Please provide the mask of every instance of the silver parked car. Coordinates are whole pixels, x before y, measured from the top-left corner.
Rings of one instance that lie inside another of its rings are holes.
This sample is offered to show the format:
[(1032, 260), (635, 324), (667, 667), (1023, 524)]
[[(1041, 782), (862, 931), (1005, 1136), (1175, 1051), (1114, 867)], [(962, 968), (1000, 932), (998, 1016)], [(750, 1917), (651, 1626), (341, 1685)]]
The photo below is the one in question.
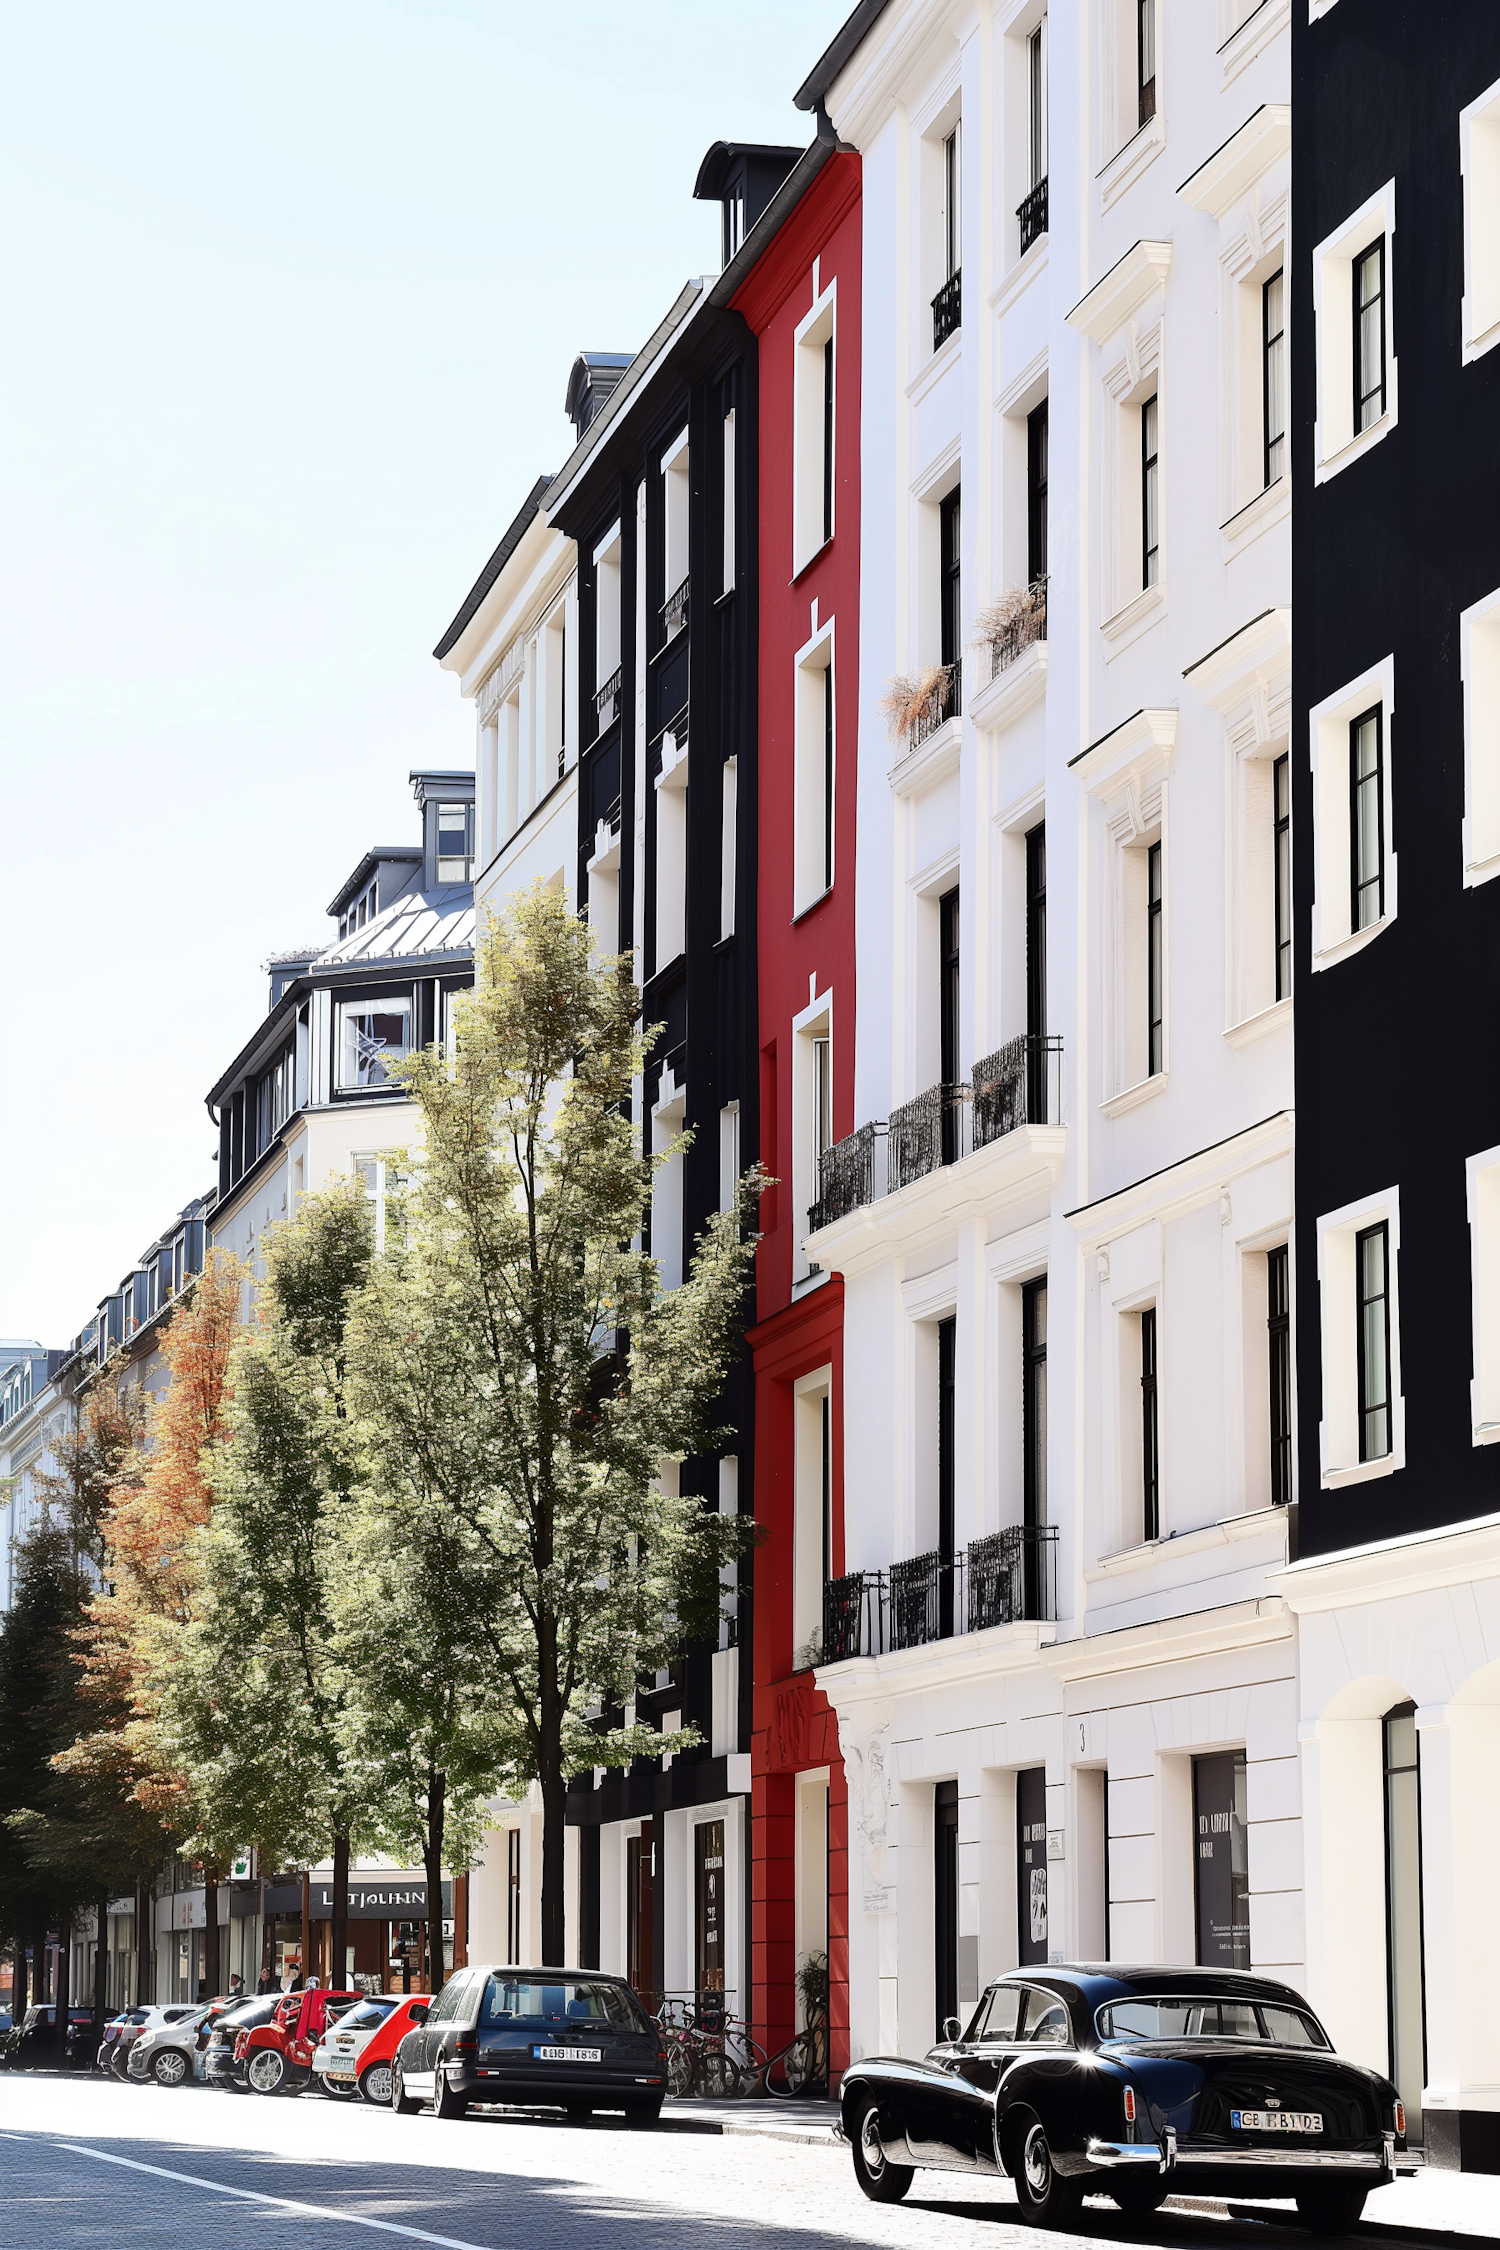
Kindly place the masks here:
[(142, 2083), (149, 2077), (162, 2087), (180, 2087), (194, 2079), (199, 2029), (218, 2011), (213, 2005), (201, 2005), (170, 2012), (177, 2020), (144, 2025), (130, 2046), (126, 2073), (133, 2082)]

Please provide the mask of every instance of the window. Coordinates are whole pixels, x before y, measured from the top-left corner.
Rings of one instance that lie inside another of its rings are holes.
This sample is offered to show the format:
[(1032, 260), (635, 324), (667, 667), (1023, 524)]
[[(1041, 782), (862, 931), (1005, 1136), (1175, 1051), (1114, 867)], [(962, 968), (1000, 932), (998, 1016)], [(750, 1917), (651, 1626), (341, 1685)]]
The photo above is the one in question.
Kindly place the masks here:
[[(1030, 1529), (1047, 1524), (1047, 1282), (1045, 1276), (1022, 1286), (1023, 1381), (1023, 1502), (1025, 1526)], [(1030, 1600), (1033, 1589), (1028, 1586), (1026, 1616), (1040, 1615)], [(1032, 1549), (1028, 1546), (1027, 1559), (1028, 1575), (1032, 1564)]]
[(1405, 1412), (1402, 1392), (1399, 1305), (1400, 1192), (1393, 1187), (1317, 1219), (1322, 1395), (1320, 1474), (1324, 1488), (1333, 1488), (1394, 1472), (1405, 1462)]
[(1356, 1299), (1358, 1372), (1359, 1461), (1378, 1460), (1391, 1452), (1390, 1342), (1388, 1275), (1388, 1227), (1383, 1221), (1360, 1231), (1355, 1238)]
[(831, 1369), (827, 1366), (796, 1380), (793, 1399), (795, 1448), (794, 1463), (792, 1586), (793, 1667), (799, 1669), (819, 1660), (822, 1650), (824, 1588), (831, 1574), (832, 1538)]
[(937, 1323), (937, 1465), (939, 1596), (938, 1637), (950, 1638), (954, 1630), (953, 1582), (954, 1578), (956, 1477), (955, 1462), (956, 1358), (956, 1316), (950, 1315)]
[(1322, 971), (1372, 940), (1395, 918), (1397, 907), (1397, 859), (1392, 828), (1394, 735), (1394, 664), (1389, 658), (1314, 707), (1308, 716), (1313, 787), (1314, 889), (1312, 916), (1312, 967)]
[(1381, 920), (1384, 913), (1384, 865), (1382, 715), (1378, 707), (1359, 715), (1350, 725), (1350, 769), (1351, 930), (1357, 932)]
[(1152, 1306), (1144, 1309), (1139, 1316), (1140, 1346), (1141, 1442), (1142, 1537), (1145, 1542), (1157, 1540), (1160, 1532), (1157, 1310)]
[(1147, 974), (1146, 979), (1147, 1020), (1146, 1031), (1147, 1076), (1159, 1075), (1164, 1067), (1163, 952), (1162, 905), (1162, 847), (1160, 841), (1149, 846), (1146, 855)]
[(719, 1151), (719, 1209), (730, 1210), (736, 1201), (741, 1170), (740, 1157), (740, 1106), (737, 1100), (725, 1105), (720, 1112)]
[[(507, 1939), (506, 1960), (508, 1965), (520, 1965), (522, 1953), (521, 1835), (518, 1827), (507, 1828)], [(489, 2000), (498, 1989), (492, 1985), (487, 1999), (486, 2019), (492, 2021)]]
[(437, 806), (437, 879), (440, 884), (465, 884), (473, 878), (473, 804), (443, 804)]
[(1354, 357), (1355, 385), (1353, 407), (1354, 433), (1358, 435), (1375, 424), (1385, 413), (1385, 245), (1383, 236), (1353, 262), (1355, 352)]
[(735, 929), (737, 862), (737, 758), (732, 756), (723, 761), (721, 772), (721, 860), (720, 941), (733, 936)]
[(1269, 1377), (1270, 1500), (1273, 1505), (1288, 1505), (1293, 1497), (1291, 1411), (1292, 1387), (1288, 1246), (1273, 1248), (1266, 1257), (1267, 1295), (1266, 1307)]
[(810, 1085), (811, 1115), (810, 1125), (812, 1157), (811, 1174), (814, 1199), (821, 1194), (822, 1162), (833, 1142), (832, 1075), (831, 1039), (826, 1031), (810, 1040), (811, 1056)]
[(725, 1989), (724, 1943), (726, 1925), (724, 1820), (716, 1819), (695, 1824), (695, 1990), (700, 1994), (722, 1994)]
[(830, 282), (797, 326), (794, 357), (793, 574), (800, 573), (835, 532), (836, 282)]
[(1044, 821), (1026, 833), (1026, 1030), (1029, 1039), (1040, 1040), (1047, 1035), (1047, 985), (1046, 833)]
[(1499, 80), (1459, 114), (1460, 154), (1464, 199), (1464, 292), (1462, 310), (1462, 359), (1467, 364), (1500, 342), (1500, 84)]
[(1465, 887), (1471, 887), (1500, 874), (1500, 592), (1498, 588), (1460, 615), (1461, 667), (1464, 691), (1464, 807), (1462, 851)]
[(1156, 115), (1156, 0), (1136, 0), (1137, 42), (1138, 130), (1148, 124)]
[(1408, 2138), (1418, 2140), (1422, 2132), (1422, 2099), (1426, 2078), (1420, 1797), (1420, 1743), (1414, 1705), (1408, 1702), (1388, 1712), (1382, 1723), (1384, 1801), (1388, 2004), (1390, 2036), (1389, 2072), (1406, 2109)]
[(1048, 1957), (1048, 1870), (1046, 1852), (1046, 1776), (1044, 1766), (1020, 1770), (1016, 1776), (1018, 1959), (1023, 1966), (1045, 1963)]
[(622, 594), (620, 525), (614, 523), (595, 553), (595, 708), (597, 733), (601, 734), (618, 719), (620, 710)]
[(1275, 982), (1275, 997), (1278, 1002), (1290, 995), (1292, 972), (1292, 881), (1290, 851), (1290, 785), (1289, 754), (1284, 753), (1273, 761), (1272, 777)]
[(1158, 398), (1154, 395), (1142, 404), (1140, 412), (1142, 565), (1142, 589), (1156, 585), (1159, 580), (1159, 473)]
[(1193, 1765), (1197, 1958), (1198, 1964), (1243, 1972), (1251, 1968), (1248, 1877), (1247, 1766), (1243, 1750), (1194, 1758)]
[(664, 734), (660, 750), (661, 764), (655, 782), (655, 935), (654, 970), (660, 970), (683, 953), (685, 945), (689, 766), (687, 717), (684, 712)]
[(832, 888), (835, 871), (836, 718), (833, 637), (825, 628), (816, 645), (799, 653), (796, 680), (794, 767), (793, 913), (804, 913)]
[(956, 123), (941, 145), (941, 281), (932, 301), (933, 329), (933, 348), (936, 352), (961, 327), (961, 167), (960, 128)]
[(948, 2038), (948, 2020), (958, 2013), (958, 1914), (959, 1910), (958, 1787), (956, 1780), (939, 1781), (934, 1788), (934, 1960), (937, 2040)]
[(671, 640), (686, 624), (686, 591), (689, 572), (689, 531), (690, 493), (688, 433), (685, 429), (662, 457), (663, 509), (662, 559), (663, 565), (663, 640)]
[(410, 996), (392, 996), (369, 1001), (349, 1001), (339, 1005), (338, 1084), (340, 1091), (366, 1091), (391, 1085), (390, 1065), (410, 1052), (412, 1041), (412, 1001)]
[(1048, 134), (1046, 56), (1047, 20), (1045, 15), (1028, 37), (1027, 51), (1029, 187), (1033, 190), (1045, 184), (1048, 174)]
[[(960, 663), (962, 642), (961, 556), (961, 491), (957, 486), (939, 505), (940, 631), (940, 661), (944, 667), (955, 668)], [(957, 707), (952, 704), (948, 715)]]
[(1247, 2002), (1241, 1999), (1205, 1999), (1198, 1995), (1135, 1998), (1102, 2007), (1095, 2013), (1100, 2040), (1156, 2041), (1230, 2038), (1287, 2046), (1327, 2050), (1328, 2042), (1316, 2020), (1302, 2009)]
[(959, 888), (955, 886), (939, 899), (939, 1056), (940, 1082), (944, 1090), (943, 1109), (943, 1162), (953, 1162), (957, 1153), (956, 1110), (946, 1091), (959, 1085), (960, 1079), (961, 938)]
[(1472, 1334), (1471, 1439), (1475, 1445), (1500, 1441), (1500, 1146), (1470, 1157), (1466, 1164), (1466, 1197), (1470, 1239)]
[(1262, 285), (1264, 485), (1270, 487), (1284, 472), (1286, 400), (1284, 272), (1280, 269)]
[(354, 1157), (354, 1171), (363, 1188), (373, 1216), (375, 1249), (378, 1256), (385, 1251), (389, 1199), (398, 1194), (406, 1182), (391, 1156), (384, 1153), (359, 1154)]
[(1397, 415), (1397, 364), (1394, 321), (1392, 251), (1396, 222), (1394, 180), (1372, 196), (1313, 251), (1313, 292), (1315, 327), (1316, 412), (1314, 436), (1314, 472), (1316, 482), (1337, 473), (1395, 426)]
[(724, 415), (722, 439), (722, 556), (721, 589), (724, 593), (732, 592), (737, 582), (737, 513), (736, 426), (735, 409), (731, 407)]
[(1045, 400), (1027, 416), (1027, 575), (1029, 583), (1036, 584), (1046, 579), (1048, 572), (1048, 470), (1049, 402)]

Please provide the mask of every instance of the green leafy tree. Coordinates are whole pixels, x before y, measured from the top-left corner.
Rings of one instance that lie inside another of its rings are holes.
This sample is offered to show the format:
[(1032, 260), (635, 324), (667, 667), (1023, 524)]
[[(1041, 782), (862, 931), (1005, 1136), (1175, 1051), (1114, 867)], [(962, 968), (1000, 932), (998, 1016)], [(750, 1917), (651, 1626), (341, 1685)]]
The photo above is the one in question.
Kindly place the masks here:
[(304, 1199), (295, 1217), (269, 1233), (256, 1324), (242, 1335), (232, 1361), (233, 1401), (212, 1471), (214, 1506), (191, 1547), (192, 1600), (176, 1628), (158, 1634), (152, 1675), (163, 1753), (186, 1774), (196, 1825), (191, 1847), (220, 1861), (235, 1848), (254, 1843), (271, 1865), (333, 1853), (332, 1949), (336, 1975), (346, 1958), (349, 1853), (370, 1827), (359, 1778), (346, 1760), (343, 1711), (346, 1675), (335, 1650), (335, 1589), (344, 1571), (353, 1476), (347, 1403), (347, 1309), (368, 1276), (374, 1246), (367, 1201), (357, 1182), (341, 1181)]
[(661, 1748), (649, 1729), (594, 1730), (589, 1706), (621, 1703), (719, 1609), (722, 1567), (743, 1544), (743, 1526), (696, 1497), (662, 1493), (660, 1464), (712, 1449), (726, 1368), (741, 1332), (759, 1174), (747, 1175), (737, 1206), (709, 1222), (681, 1287), (663, 1291), (655, 1261), (641, 1248), (655, 1168), (678, 1150), (642, 1155), (629, 1111), (648, 1049), (627, 957), (596, 961), (587, 931), (558, 894), (538, 886), (480, 932), (474, 993), (459, 1003), (453, 1056), (430, 1049), (401, 1066), (421, 1113), (422, 1147), (410, 1188), (387, 1230), (389, 1248), (350, 1314), (351, 1389), (360, 1422), (362, 1514), (432, 1621), (443, 1612), (429, 1667), (463, 1664), (484, 1700), (463, 1735), (488, 1727), (494, 1764), (512, 1793), (538, 1781), (543, 1809), (542, 1945), (549, 1962), (564, 1959), (563, 1809), (569, 1773)]

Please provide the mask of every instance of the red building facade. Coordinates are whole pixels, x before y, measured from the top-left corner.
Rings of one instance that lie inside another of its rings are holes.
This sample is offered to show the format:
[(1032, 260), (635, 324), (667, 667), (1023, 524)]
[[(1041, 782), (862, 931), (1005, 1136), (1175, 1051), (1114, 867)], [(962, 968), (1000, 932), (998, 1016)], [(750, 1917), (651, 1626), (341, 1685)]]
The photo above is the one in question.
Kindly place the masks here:
[(815, 1215), (820, 1153), (852, 1130), (855, 985), (854, 879), (858, 697), (861, 248), (860, 159), (818, 143), (797, 168), (773, 234), (733, 300), (759, 339), (758, 963), (762, 1158), (777, 1183), (763, 1199), (755, 1330), (755, 1513), (764, 1538), (755, 1562), (751, 1842), (752, 2013), (756, 2035), (774, 2052), (799, 2028), (798, 1968), (821, 1953), (828, 1957), (833, 2070), (848, 2064), (848, 1805), (835, 1717), (812, 1677), (821, 1650), (823, 1585), (842, 1572), (842, 1279), (809, 1266), (802, 1245)]

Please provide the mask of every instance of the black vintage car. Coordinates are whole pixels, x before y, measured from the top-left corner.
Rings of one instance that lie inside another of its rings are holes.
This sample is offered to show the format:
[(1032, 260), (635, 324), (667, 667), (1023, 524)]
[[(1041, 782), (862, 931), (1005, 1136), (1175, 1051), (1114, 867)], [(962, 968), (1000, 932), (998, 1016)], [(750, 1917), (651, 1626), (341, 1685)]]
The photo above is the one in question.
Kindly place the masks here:
[(631, 2120), (654, 2120), (660, 2110), (666, 2083), (666, 2060), (658, 2027), (625, 1980), (595, 1972), (479, 1966), (457, 1970), (441, 1990), (425, 2023), (406, 2033), (393, 2060), (391, 2107), (406, 2115), (428, 2100), (439, 2117), (462, 2116), (472, 2103), (561, 2106), (573, 2118), (587, 2118), (597, 2109), (623, 2111)]
[(1341, 2059), (1296, 1990), (1261, 1977), (1206, 1969), (1051, 1966), (1011, 1973), (986, 1989), (966, 2029), (950, 2017), (947, 2037), (921, 2063), (876, 2057), (853, 2065), (842, 2078), (842, 2117), (860, 2187), (876, 2201), (903, 2197), (917, 2167), (1012, 2176), (1024, 2215), (1054, 2226), (1074, 2220), (1086, 2192), (1105, 2192), (1132, 2217), (1147, 2214), (1169, 2193), (1295, 2200), (1301, 2220), (1317, 2232), (1342, 2232), (1356, 2224), (1368, 2190), (1392, 2180), (1405, 2142), (1405, 2115), (1393, 2085), (1377, 2073)]

